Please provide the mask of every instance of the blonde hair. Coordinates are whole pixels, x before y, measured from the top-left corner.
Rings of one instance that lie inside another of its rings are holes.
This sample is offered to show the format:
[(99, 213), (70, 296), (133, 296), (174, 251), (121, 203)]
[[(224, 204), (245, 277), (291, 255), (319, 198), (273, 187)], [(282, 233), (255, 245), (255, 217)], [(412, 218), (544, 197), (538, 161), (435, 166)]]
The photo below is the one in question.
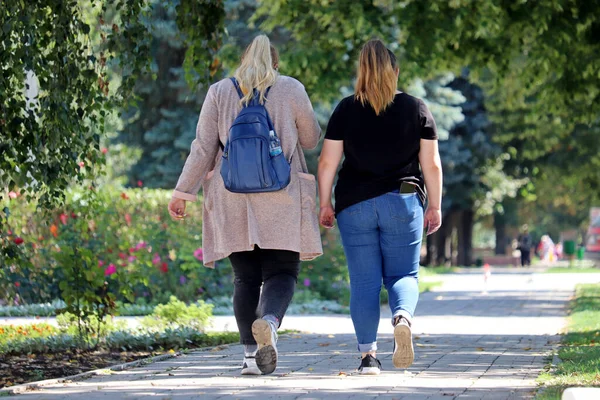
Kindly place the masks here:
[(397, 65), (396, 58), (392, 52), (388, 50), (381, 40), (374, 39), (367, 42), (363, 47), (360, 53), (359, 59), (358, 74), (355, 90), (355, 98), (360, 101), (363, 105), (370, 104), (377, 116), (393, 103), (397, 87)]
[(277, 51), (271, 44), (269, 38), (265, 35), (258, 35), (246, 49), (242, 55), (241, 62), (234, 75), (238, 82), (244, 94), (241, 103), (246, 106), (253, 98), (253, 89), (257, 89), (260, 94), (260, 103), (264, 105), (266, 91), (268, 87), (272, 86), (277, 79), (278, 73), (274, 67), (279, 61)]

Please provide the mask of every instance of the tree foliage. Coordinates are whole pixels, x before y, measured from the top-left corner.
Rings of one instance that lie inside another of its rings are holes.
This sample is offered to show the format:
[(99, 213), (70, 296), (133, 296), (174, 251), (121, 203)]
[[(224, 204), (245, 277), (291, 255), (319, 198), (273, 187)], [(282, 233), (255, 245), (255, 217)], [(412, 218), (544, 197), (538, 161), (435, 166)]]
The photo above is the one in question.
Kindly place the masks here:
[[(166, 188), (174, 187), (188, 153), (190, 144), (195, 136), (195, 126), (206, 89), (205, 85), (190, 86), (187, 81), (184, 61), (189, 48), (176, 24), (177, 12), (175, 6), (153, 0), (152, 10), (145, 22), (152, 35), (151, 51), (152, 55), (152, 75), (148, 74), (139, 79), (134, 90), (138, 98), (135, 104), (127, 108), (122, 117), (124, 126), (115, 140), (141, 151), (141, 156), (128, 172), (130, 186), (137, 186), (140, 181), (145, 187)], [(204, 82), (211, 78), (209, 73)]]
[[(44, 203), (62, 197), (63, 190), (74, 180), (83, 181), (86, 172), (101, 162), (99, 142), (104, 130), (104, 119), (109, 110), (131, 100), (132, 89), (140, 76), (149, 72), (152, 36), (144, 21), (151, 8), (146, 0), (123, 0), (79, 1), (45, 0), (30, 2), (20, 1), (0, 2), (0, 106), (1, 151), (4, 156), (0, 160), (0, 187), (9, 189), (18, 188), (24, 192), (41, 196)], [(190, 79), (199, 82), (208, 80), (219, 63), (214, 58), (223, 34), (224, 6), (221, 0), (181, 0), (177, 3), (177, 20), (186, 41), (190, 43), (185, 62), (188, 67)], [(29, 81), (40, 85), (36, 99), (27, 99), (26, 74), (32, 75)], [(120, 76), (119, 88), (111, 87), (108, 65), (116, 66)], [(91, 31), (99, 31), (101, 40), (96, 46), (91, 37)], [(116, 14), (110, 25), (106, 23), (105, 15), (112, 11)]]
[[(508, 2), (500, 0), (455, 0), (444, 2), (433, 0), (412, 0), (400, 2), (388, 0), (359, 1), (277, 0), (260, 2), (257, 18), (263, 18), (262, 27), (268, 30), (284, 27), (293, 39), (284, 53), (292, 61), (301, 80), (325, 96), (334, 94), (340, 82), (347, 82), (352, 75), (353, 63), (362, 44), (371, 37), (378, 36), (400, 51), (403, 77), (429, 77), (448, 70), (455, 71), (464, 66), (470, 66), (480, 78), (492, 75), (495, 89), (503, 88), (510, 77), (512, 90), (511, 97), (506, 99), (507, 103), (518, 105), (524, 104), (539, 116), (547, 113), (562, 114), (568, 113), (574, 120), (588, 123), (594, 120), (600, 109), (598, 75), (600, 60), (596, 56), (600, 47), (597, 38), (600, 33), (600, 2), (584, 0), (551, 0), (535, 2)], [(321, 85), (324, 76), (328, 76), (325, 85)]]

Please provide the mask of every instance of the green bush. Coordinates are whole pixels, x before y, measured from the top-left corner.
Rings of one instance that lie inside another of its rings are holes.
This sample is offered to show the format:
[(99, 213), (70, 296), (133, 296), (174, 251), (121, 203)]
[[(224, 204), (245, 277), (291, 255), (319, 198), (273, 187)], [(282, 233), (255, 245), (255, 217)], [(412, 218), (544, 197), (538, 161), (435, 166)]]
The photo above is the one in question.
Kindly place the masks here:
[(0, 346), (11, 341), (13, 343), (33, 338), (43, 338), (51, 336), (57, 333), (57, 330), (54, 326), (44, 323), (34, 324), (22, 326), (4, 325), (0, 326)]
[[(96, 316), (92, 315), (82, 321), (82, 323), (95, 328), (93, 338), (101, 338), (112, 332), (127, 329), (127, 321), (115, 321), (112, 316), (108, 316), (103, 319), (100, 319)], [(59, 330), (63, 333), (73, 336), (79, 335), (79, 319), (74, 314), (68, 313), (62, 313), (57, 316), (56, 320)]]
[[(172, 191), (141, 188), (125, 189), (115, 185), (105, 184), (95, 190), (95, 202), (89, 203), (87, 189), (69, 191), (64, 207), (56, 210), (47, 217), (37, 211), (35, 203), (29, 203), (22, 197), (4, 199), (0, 206), (10, 208), (9, 231), (4, 233), (8, 241), (20, 237), (25, 241), (18, 246), (19, 254), (4, 268), (0, 268), (0, 303), (15, 305), (50, 302), (73, 295), (76, 289), (99, 301), (108, 312), (127, 315), (146, 315), (151, 308), (145, 306), (166, 303), (172, 295), (189, 304), (201, 299), (231, 298), (233, 292), (232, 273), (228, 260), (219, 261), (216, 270), (203, 267), (201, 254), (202, 226), (200, 203), (190, 204), (187, 211), (189, 216), (184, 222), (171, 221), (166, 208)], [(299, 277), (298, 289), (305, 289), (318, 294), (321, 300), (335, 300), (347, 306), (349, 298), (349, 284), (345, 258), (337, 229), (322, 231), (325, 255), (310, 262), (303, 263)]]
[[(171, 295), (187, 302), (230, 294), (232, 290), (231, 271), (226, 260), (220, 263), (215, 271), (202, 267), (202, 255), (198, 250), (201, 245), (201, 208), (193, 205), (188, 210), (189, 218), (182, 222), (171, 221), (166, 208), (171, 194), (169, 190), (127, 189), (111, 186), (104, 186), (98, 190), (93, 212), (82, 213), (88, 205), (85, 191), (77, 190), (68, 193), (64, 208), (57, 210), (48, 218), (37, 212), (35, 204), (26, 202), (22, 197), (5, 199), (0, 206), (9, 208), (11, 213), (8, 239), (22, 238), (24, 242), (18, 246), (21, 253), (0, 271), (0, 302), (11, 304), (46, 303), (62, 297), (60, 282), (64, 281), (69, 271), (72, 276), (89, 281), (101, 280), (107, 283), (106, 291), (123, 303), (133, 303), (136, 298), (145, 299), (148, 304), (166, 303)], [(85, 262), (73, 263), (74, 249), (80, 253), (76, 255)], [(70, 284), (64, 283), (63, 290)], [(71, 287), (78, 287), (71, 281)]]
[[(100, 347), (105, 350), (122, 351), (149, 351), (172, 350), (212, 346), (239, 341), (239, 334), (231, 332), (215, 333), (202, 333), (190, 328), (180, 328), (151, 333), (139, 333), (118, 331), (108, 334)], [(0, 355), (45, 354), (80, 350), (80, 340), (75, 336), (63, 333), (46, 337), (26, 338), (4, 342), (0, 342)]]
[(142, 319), (141, 324), (146, 329), (163, 331), (168, 329), (185, 328), (194, 329), (200, 331), (204, 330), (212, 316), (212, 312), (213, 306), (201, 300), (196, 304), (187, 305), (172, 295), (167, 304), (156, 306), (152, 314)]

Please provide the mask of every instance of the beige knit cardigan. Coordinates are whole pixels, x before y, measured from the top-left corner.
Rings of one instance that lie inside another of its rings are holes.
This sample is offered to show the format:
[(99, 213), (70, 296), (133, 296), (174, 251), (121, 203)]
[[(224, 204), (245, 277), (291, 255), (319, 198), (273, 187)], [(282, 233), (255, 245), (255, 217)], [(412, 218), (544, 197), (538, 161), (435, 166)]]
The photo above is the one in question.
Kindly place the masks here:
[(322, 254), (322, 246), (316, 214), (316, 184), (314, 176), (307, 173), (302, 148), (313, 149), (318, 143), (321, 131), (308, 96), (302, 84), (291, 77), (279, 76), (269, 92), (266, 106), (282, 145), (283, 151), (291, 165), (292, 172), (290, 184), (283, 190), (269, 193), (243, 194), (232, 193), (225, 189), (220, 173), (222, 154), (221, 145), (225, 145), (230, 127), (241, 109), (240, 99), (230, 79), (221, 80), (210, 87), (200, 113), (195, 139), (192, 143), (191, 150), (172, 196), (193, 202), (202, 186), (203, 192), (203, 246), (204, 265), (213, 268), (216, 261), (228, 257), (231, 253), (252, 250), (256, 245), (264, 249), (276, 249), (294, 251), (300, 253), (301, 260), (311, 260)]

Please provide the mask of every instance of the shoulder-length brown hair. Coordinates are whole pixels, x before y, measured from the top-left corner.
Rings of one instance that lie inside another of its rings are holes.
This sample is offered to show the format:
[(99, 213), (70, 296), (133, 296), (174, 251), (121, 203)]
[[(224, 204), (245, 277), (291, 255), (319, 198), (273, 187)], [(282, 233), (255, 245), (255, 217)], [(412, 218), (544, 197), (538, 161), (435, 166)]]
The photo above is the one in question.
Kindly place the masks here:
[(369, 40), (363, 47), (359, 57), (358, 76), (355, 89), (355, 98), (360, 101), (363, 105), (369, 104), (374, 110), (377, 116), (383, 112), (393, 102), (397, 87), (397, 63), (396, 58), (392, 52), (378, 39)]

